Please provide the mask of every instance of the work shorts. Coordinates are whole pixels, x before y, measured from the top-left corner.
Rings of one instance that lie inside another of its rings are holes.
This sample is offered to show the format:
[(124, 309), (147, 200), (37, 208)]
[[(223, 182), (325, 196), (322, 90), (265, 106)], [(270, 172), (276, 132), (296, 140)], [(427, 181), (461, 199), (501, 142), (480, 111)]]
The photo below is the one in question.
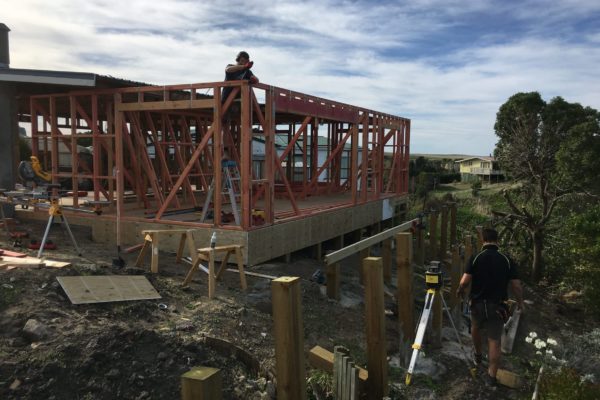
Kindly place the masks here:
[(499, 341), (501, 338), (504, 322), (501, 316), (496, 312), (500, 306), (498, 303), (493, 303), (485, 301), (477, 301), (475, 302), (471, 302), (471, 322), (473, 326), (481, 330), (486, 330), (488, 339)]

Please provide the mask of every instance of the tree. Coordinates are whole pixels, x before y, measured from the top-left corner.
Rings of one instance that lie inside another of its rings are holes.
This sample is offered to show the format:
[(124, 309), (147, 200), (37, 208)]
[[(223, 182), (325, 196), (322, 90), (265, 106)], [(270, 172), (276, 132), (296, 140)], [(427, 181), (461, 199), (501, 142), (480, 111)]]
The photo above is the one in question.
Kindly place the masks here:
[[(577, 161), (581, 157), (570, 153), (577, 149), (588, 153), (589, 149), (582, 149), (580, 136), (587, 138), (594, 124), (598, 125), (598, 112), (588, 107), (584, 108), (580, 104), (567, 102), (560, 97), (555, 97), (547, 104), (537, 92), (514, 94), (500, 107), (494, 128), (499, 140), (495, 150), (495, 154), (500, 164), (513, 178), (518, 184), (511, 189), (504, 191), (503, 195), (510, 209), (510, 213), (506, 215), (507, 220), (524, 228), (531, 240), (533, 249), (532, 270), (533, 279), (537, 281), (543, 276), (544, 270), (543, 252), (545, 240), (545, 229), (558, 203), (573, 195), (586, 194), (585, 188), (576, 179), (579, 175)], [(586, 166), (593, 169), (598, 167), (598, 163)], [(563, 155), (559, 163), (558, 154)], [(595, 176), (600, 173), (597, 169)]]

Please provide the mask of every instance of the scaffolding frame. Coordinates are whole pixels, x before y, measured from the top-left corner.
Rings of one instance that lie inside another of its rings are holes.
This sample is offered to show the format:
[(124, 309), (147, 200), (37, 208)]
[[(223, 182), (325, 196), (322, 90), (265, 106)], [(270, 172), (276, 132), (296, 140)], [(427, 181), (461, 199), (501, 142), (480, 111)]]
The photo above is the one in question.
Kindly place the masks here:
[[(51, 174), (54, 183), (67, 182), (73, 191), (73, 207), (82, 207), (78, 194), (82, 181), (91, 182), (94, 201), (105, 201), (121, 210), (121, 220), (143, 219), (152, 222), (249, 230), (342, 207), (350, 207), (385, 198), (401, 197), (407, 195), (410, 131), (410, 120), (265, 84), (250, 84), (246, 81), (229, 81), (163, 86), (154, 86), (74, 91), (66, 94), (36, 95), (30, 97), (30, 118), (32, 133), (32, 151)], [(240, 225), (223, 220), (222, 213), (227, 207), (227, 199), (221, 196), (222, 172), (220, 166), (225, 157), (238, 163), (241, 177)], [(214, 217), (212, 223), (174, 221), (170, 216), (190, 210), (198, 210), (213, 178), (215, 183), (213, 203)], [(302, 200), (342, 193), (351, 194), (338, 203), (302, 205)], [(91, 156), (83, 154), (77, 144), (85, 137), (92, 145)], [(258, 208), (265, 219), (257, 223), (252, 216)], [(275, 199), (287, 199), (288, 206), (278, 209)], [(224, 87), (233, 88), (226, 99), (220, 99)], [(319, 144), (319, 137), (327, 139), (325, 144)]]

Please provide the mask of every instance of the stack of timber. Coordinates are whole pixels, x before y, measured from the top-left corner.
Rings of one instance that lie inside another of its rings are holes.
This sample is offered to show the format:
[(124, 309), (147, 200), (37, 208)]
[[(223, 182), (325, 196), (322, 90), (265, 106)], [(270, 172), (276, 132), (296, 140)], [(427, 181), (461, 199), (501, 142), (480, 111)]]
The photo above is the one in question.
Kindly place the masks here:
[(62, 268), (71, 266), (71, 262), (66, 262), (56, 261), (27, 256), (26, 254), (0, 249), (0, 270), (9, 270), (17, 268), (40, 268), (44, 267), (57, 268)]

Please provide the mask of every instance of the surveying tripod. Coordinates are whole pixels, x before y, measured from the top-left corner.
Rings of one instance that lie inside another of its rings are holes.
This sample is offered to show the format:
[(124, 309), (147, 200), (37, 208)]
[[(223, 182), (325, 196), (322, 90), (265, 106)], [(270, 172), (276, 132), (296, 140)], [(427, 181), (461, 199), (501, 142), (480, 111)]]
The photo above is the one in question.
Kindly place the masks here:
[(470, 372), (473, 378), (475, 378), (476, 370), (471, 365), (459, 334), (443, 296), (443, 279), (439, 261), (431, 261), (431, 264), (425, 273), (426, 293), (424, 308), (421, 315), (414, 343), (412, 346), (413, 351), (407, 372), (405, 381), (406, 385), (410, 385), (413, 372), (417, 362), (418, 354), (421, 349), (425, 333), (430, 317), (436, 295), (439, 295), (442, 302), (443, 307), (446, 311), (447, 315), (456, 335), (457, 340), (462, 350)]
[(80, 257), (82, 255), (75, 238), (70, 228), (70, 226), (65, 216), (62, 212), (61, 206), (58, 201), (58, 199), (50, 199), (49, 216), (48, 223), (46, 227), (44, 235), (38, 251), (37, 257), (40, 258), (43, 252), (49, 233), (51, 227), (54, 221), (54, 217), (61, 217), (62, 222), (66, 229), (77, 251), (77, 253)]

